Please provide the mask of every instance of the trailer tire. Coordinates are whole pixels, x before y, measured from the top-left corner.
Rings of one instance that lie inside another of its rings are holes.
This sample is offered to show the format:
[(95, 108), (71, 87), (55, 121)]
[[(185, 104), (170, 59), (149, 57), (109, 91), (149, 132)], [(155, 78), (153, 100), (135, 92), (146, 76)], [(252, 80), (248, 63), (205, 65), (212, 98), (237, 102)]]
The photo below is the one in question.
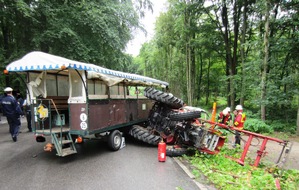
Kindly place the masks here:
[(166, 93), (155, 89), (150, 87), (147, 87), (144, 91), (144, 95), (148, 98), (156, 101), (161, 102), (171, 107), (172, 108), (177, 109), (183, 107), (184, 103), (183, 100), (180, 99), (176, 97), (170, 93)]
[(183, 112), (173, 113), (169, 115), (170, 120), (175, 121), (190, 120), (197, 118), (199, 118), (201, 116), (201, 112), (199, 111), (193, 111), (189, 112)]
[(108, 145), (111, 150), (116, 151), (120, 149), (122, 142), (122, 134), (119, 132), (121, 131), (115, 130), (111, 132), (110, 133), (108, 137)]
[(156, 147), (160, 141), (160, 136), (152, 134), (145, 128), (137, 125), (133, 125), (130, 131), (129, 132), (130, 135), (134, 137), (134, 138), (151, 145), (155, 145)]
[(170, 157), (176, 157), (181, 156), (185, 154), (187, 154), (188, 151), (187, 148), (178, 147), (172, 146), (167, 146), (166, 149), (166, 155)]

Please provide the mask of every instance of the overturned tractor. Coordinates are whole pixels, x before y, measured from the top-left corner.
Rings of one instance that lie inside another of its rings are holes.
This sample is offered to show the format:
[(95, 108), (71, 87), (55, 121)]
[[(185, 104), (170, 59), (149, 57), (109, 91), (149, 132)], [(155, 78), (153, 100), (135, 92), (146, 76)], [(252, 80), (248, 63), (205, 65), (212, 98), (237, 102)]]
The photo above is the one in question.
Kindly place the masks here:
[(144, 95), (149, 98), (156, 101), (150, 111), (147, 123), (143, 126), (138, 125), (134, 125), (130, 131), (130, 135), (139, 140), (152, 145), (156, 145), (163, 139), (167, 144), (173, 146), (167, 146), (167, 156), (178, 156), (186, 153), (188, 147), (194, 147), (200, 151), (205, 153), (214, 154), (218, 152), (220, 148), (224, 145), (225, 137), (222, 137), (220, 131), (216, 130), (209, 124), (202, 123), (199, 119), (203, 115), (208, 113), (204, 110), (196, 107), (184, 106), (184, 102), (170, 93), (166, 93), (149, 87), (144, 90)]
[(149, 98), (156, 101), (150, 111), (147, 123), (143, 126), (135, 125), (131, 128), (130, 133), (133, 137), (144, 142), (153, 145), (157, 145), (162, 138), (168, 145), (173, 145), (167, 147), (166, 154), (169, 156), (179, 156), (187, 153), (187, 147), (195, 147), (198, 151), (210, 154), (215, 154), (219, 152), (221, 147), (224, 145), (226, 137), (222, 135), (221, 129), (224, 129), (233, 133), (238, 131), (249, 137), (248, 138), (245, 143), (243, 152), (239, 159), (235, 159), (239, 164), (244, 165), (245, 158), (251, 145), (253, 139), (257, 139), (262, 142), (256, 154), (256, 158), (253, 165), (258, 166), (261, 158), (267, 154), (266, 149), (266, 145), (268, 141), (273, 141), (282, 146), (281, 152), (278, 155), (276, 165), (282, 167), (286, 162), (292, 147), (292, 142), (270, 137), (244, 130), (207, 120), (202, 117), (203, 115), (208, 116), (207, 112), (200, 108), (185, 106), (183, 101), (169, 93), (163, 92), (149, 87), (144, 90), (144, 95)]

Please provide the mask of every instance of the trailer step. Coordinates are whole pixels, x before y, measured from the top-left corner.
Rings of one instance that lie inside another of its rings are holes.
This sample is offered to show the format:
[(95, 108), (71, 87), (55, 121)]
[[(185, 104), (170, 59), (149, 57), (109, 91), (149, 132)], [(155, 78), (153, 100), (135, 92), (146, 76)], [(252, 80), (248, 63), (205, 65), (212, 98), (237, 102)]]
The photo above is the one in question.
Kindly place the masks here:
[(77, 153), (75, 146), (75, 145), (72, 139), (69, 131), (64, 131), (66, 132), (55, 133), (51, 133), (52, 141), (52, 142), (55, 146), (56, 152), (57, 150), (57, 155), (62, 157), (73, 154)]
[(63, 157), (70, 155), (75, 154), (78, 152), (75, 150), (71, 149), (71, 147), (66, 148), (62, 149), (62, 154), (61, 155), (57, 155)]
[(63, 140), (58, 142), (63, 145), (73, 143), (73, 141), (71, 140)]

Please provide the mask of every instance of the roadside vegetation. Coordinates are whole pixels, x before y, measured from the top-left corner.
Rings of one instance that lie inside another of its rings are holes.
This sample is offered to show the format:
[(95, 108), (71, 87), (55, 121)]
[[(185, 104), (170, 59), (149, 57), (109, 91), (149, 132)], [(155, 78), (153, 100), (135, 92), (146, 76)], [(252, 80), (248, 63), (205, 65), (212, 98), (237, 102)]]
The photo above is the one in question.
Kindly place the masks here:
[[(291, 169), (283, 169), (276, 167), (274, 163), (265, 161), (261, 161), (258, 167), (252, 166), (254, 162), (250, 157), (246, 157), (244, 166), (237, 163), (234, 159), (240, 159), (243, 149), (239, 148), (233, 149), (228, 146), (229, 142), (227, 142), (221, 150), (219, 154), (213, 155), (204, 154), (197, 152), (192, 156), (184, 156), (184, 159), (188, 161), (194, 167), (193, 174), (199, 179), (203, 174), (208, 180), (212, 184), (217, 188), (223, 190), (237, 189), (248, 190), (257, 189), (255, 190), (274, 189), (279, 189), (276, 185), (278, 180), (281, 189), (295, 190), (299, 189), (299, 170)], [(245, 123), (244, 129), (253, 132), (280, 139), (299, 142), (298, 137), (296, 134), (296, 128), (295, 121), (290, 120), (287, 122), (282, 119), (278, 119), (274, 116), (269, 116), (270, 119), (266, 121), (261, 120), (258, 114), (254, 114), (255, 111), (247, 109), (245, 111), (248, 118)], [(217, 112), (221, 111), (225, 108), (226, 100), (222, 98), (218, 98), (217, 105), (218, 105)], [(211, 107), (204, 106), (204, 109), (211, 113)], [(231, 134), (225, 130), (222, 130), (226, 136)]]
[[(272, 112), (267, 118), (267, 120), (261, 120), (260, 115), (258, 108), (251, 105), (245, 108), (244, 112), (246, 115), (246, 120), (244, 124), (244, 130), (245, 130), (277, 138), (284, 140), (294, 140), (299, 142), (299, 138), (296, 133), (297, 129), (295, 116), (292, 117), (286, 120), (284, 117), (280, 117), (282, 113)], [(217, 104), (217, 108), (216, 112), (218, 113), (223, 110), (227, 106), (227, 102), (225, 98), (221, 97), (218, 97), (214, 99)], [(204, 105), (204, 101), (200, 101), (198, 104), (203, 106), (199, 106), (208, 112), (210, 118), (212, 111), (213, 100), (209, 102), (208, 105)], [(232, 120), (235, 117), (232, 115)]]
[(195, 167), (192, 172), (196, 177), (200, 177), (202, 175), (206, 176), (209, 181), (209, 183), (213, 184), (216, 188), (223, 190), (239, 189), (246, 190), (269, 190), (278, 189), (275, 182), (279, 181), (281, 189), (296, 190), (299, 188), (299, 171), (291, 169), (287, 170), (280, 169), (268, 163), (261, 163), (258, 167), (254, 167), (250, 165), (254, 162), (248, 158), (243, 166), (242, 166), (232, 159), (228, 159), (226, 155), (230, 155), (234, 158), (239, 158), (242, 152), (240, 148), (231, 149), (224, 147), (219, 154), (215, 155), (209, 155), (205, 154), (197, 153), (193, 156), (189, 157), (185, 156), (184, 159), (186, 159)]

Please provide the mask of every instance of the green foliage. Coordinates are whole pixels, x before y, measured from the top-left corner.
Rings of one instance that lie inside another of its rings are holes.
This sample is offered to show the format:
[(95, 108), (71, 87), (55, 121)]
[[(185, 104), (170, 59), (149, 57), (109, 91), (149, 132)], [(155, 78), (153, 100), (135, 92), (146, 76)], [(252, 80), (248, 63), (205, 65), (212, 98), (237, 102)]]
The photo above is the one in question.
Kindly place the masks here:
[(258, 133), (272, 133), (274, 131), (272, 127), (268, 125), (263, 121), (259, 119), (257, 119), (247, 118), (245, 124), (244, 129), (247, 130)]
[(151, 7), (151, 3), (147, 0), (138, 0), (139, 6), (135, 6), (131, 1), (110, 1), (104, 0), (98, 1), (92, 0), (56, 1), (35, 1), (31, 0), (27, 1), (21, 0), (16, 1), (4, 1), (1, 5), (2, 14), (0, 14), (0, 25), (2, 29), (0, 36), (1, 41), (0, 46), (0, 61), (5, 66), (10, 62), (33, 50), (39, 50), (68, 58), (86, 62), (89, 62), (110, 68), (121, 70), (127, 67), (127, 61), (132, 61), (123, 53), (129, 40), (133, 38), (131, 30), (140, 28), (138, 12), (142, 12), (146, 9)]
[[(24, 55), (32, 51), (41, 51), (76, 60), (91, 63), (112, 69), (134, 73), (138, 73), (138, 65), (134, 64), (132, 56), (126, 55), (124, 51), (129, 40), (133, 38), (131, 31), (138, 29), (144, 29), (140, 26), (139, 15), (144, 16), (144, 10), (152, 8), (152, 3), (147, 0), (136, 0), (134, 5), (132, 1), (90, 0), (83, 0), (62, 1), (58, 0), (48, 1), (42, 0), (38, 1), (32, 0), (19, 0), (17, 1), (1, 1), (0, 6), (1, 11), (0, 18), (0, 25), (1, 29), (0, 36), (0, 67), (2, 71), (10, 62), (20, 58)], [(18, 77), (9, 75), (9, 79), (1, 75), (0, 79), (3, 86), (9, 85), (15, 88), (21, 88)]]
[[(142, 58), (141, 67), (145, 69), (147, 76), (160, 77), (169, 82), (171, 92), (185, 100), (189, 97), (187, 93), (188, 79), (187, 74), (188, 68), (187, 59), (191, 57), (195, 58), (194, 81), (194, 101), (196, 106), (210, 106), (216, 99), (219, 107), (225, 107), (229, 96), (235, 95), (235, 100), (230, 100), (237, 104), (242, 103), (246, 109), (250, 109), (252, 113), (247, 110), (249, 118), (259, 118), (265, 114), (261, 112), (261, 105), (266, 105), (266, 120), (282, 120), (288, 123), (295, 120), (299, 102), (297, 101), (299, 85), (298, 81), (298, 61), (296, 57), (299, 45), (297, 28), (298, 22), (298, 8), (287, 1), (271, 6), (271, 12), (278, 12), (272, 15), (270, 26), (271, 34), (269, 44), (269, 59), (266, 82), (266, 97), (261, 97), (261, 73), (264, 56), (263, 52), (264, 40), (263, 36), (264, 30), (265, 1), (241, 3), (237, 1), (223, 1), (217, 0), (207, 4), (202, 1), (189, 1), (169, 0), (169, 10), (160, 15), (156, 23), (156, 34), (154, 38), (140, 54)], [(255, 120), (253, 125), (258, 125), (260, 129), (253, 129), (259, 131), (271, 132), (271, 128)], [(223, 38), (225, 29), (224, 20), (228, 25), (228, 39)], [(231, 75), (229, 71), (231, 64), (235, 64), (235, 74)], [(227, 86), (230, 79), (234, 81), (233, 86), (235, 93)], [(194, 48), (194, 55), (186, 52), (188, 46)], [(247, 27), (243, 37), (242, 34), (245, 23)], [(224, 18), (224, 9), (228, 17)], [(244, 51), (244, 55), (239, 54)], [(234, 9), (227, 8), (234, 7)]]
[(295, 134), (296, 132), (296, 126), (294, 125), (295, 123), (295, 121), (288, 123), (282, 120), (274, 120), (272, 121), (267, 121), (267, 124), (271, 126), (272, 127), (274, 131), (279, 132), (286, 132), (291, 134)]
[(232, 150), (224, 147), (218, 155), (210, 155), (198, 153), (192, 157), (184, 157), (187, 159), (197, 168), (193, 170), (194, 175), (199, 177), (202, 172), (209, 180), (213, 184), (218, 188), (223, 190), (240, 189), (256, 190), (267, 189), (276, 189), (275, 182), (276, 178), (280, 180), (281, 189), (287, 189), (294, 190), (298, 188), (299, 184), (299, 171), (295, 170), (285, 170), (283, 171), (275, 167), (270, 166), (262, 165), (258, 167), (251, 167), (247, 161), (244, 167), (240, 165), (235, 161), (226, 157), (226, 155), (235, 158), (239, 158), (241, 154), (241, 149), (234, 149)]

